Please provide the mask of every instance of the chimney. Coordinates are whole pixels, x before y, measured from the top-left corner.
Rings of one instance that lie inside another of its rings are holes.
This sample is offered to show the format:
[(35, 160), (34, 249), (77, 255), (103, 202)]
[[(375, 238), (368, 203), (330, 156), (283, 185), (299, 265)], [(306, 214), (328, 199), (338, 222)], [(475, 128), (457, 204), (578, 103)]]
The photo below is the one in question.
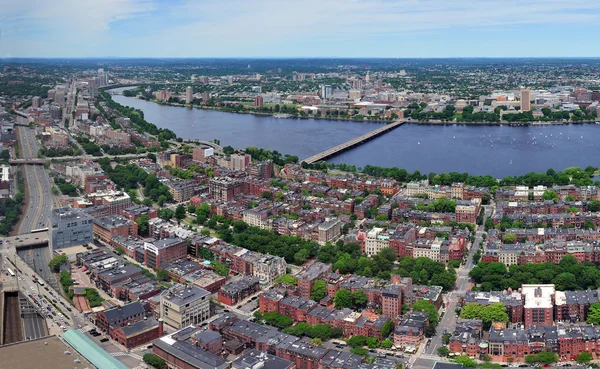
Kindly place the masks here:
[(159, 337), (161, 337), (163, 336), (163, 332), (164, 328), (163, 329), (164, 320), (161, 318), (159, 318), (158, 321), (158, 333)]

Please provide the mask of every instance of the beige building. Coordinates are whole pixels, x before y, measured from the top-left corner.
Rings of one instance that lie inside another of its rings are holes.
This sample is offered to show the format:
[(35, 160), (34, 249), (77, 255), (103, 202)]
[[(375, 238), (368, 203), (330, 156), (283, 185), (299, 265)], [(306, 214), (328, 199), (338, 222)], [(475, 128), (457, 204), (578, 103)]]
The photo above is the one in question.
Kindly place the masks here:
[(267, 285), (272, 283), (278, 278), (286, 273), (287, 265), (285, 259), (276, 256), (266, 255), (257, 260), (253, 261), (253, 276), (257, 277), (262, 285)]
[(190, 104), (192, 100), (192, 87), (190, 86), (188, 86), (185, 91), (186, 91), (186, 104)]
[(382, 234), (384, 229), (380, 228), (374, 228), (369, 231), (365, 240), (365, 255), (370, 256), (376, 255), (380, 251), (385, 248), (389, 247), (389, 236)]
[(520, 110), (523, 111), (530, 111), (531, 109), (530, 101), (531, 99), (531, 93), (530, 89), (526, 88), (520, 90)]
[(413, 258), (425, 257), (438, 262), (441, 262), (441, 247), (444, 240), (437, 238), (430, 243), (425, 244), (421, 245), (423, 247), (417, 247), (420, 245), (415, 245), (413, 249)]
[(162, 292), (160, 299), (160, 317), (170, 326), (179, 329), (191, 325), (196, 325), (210, 318), (210, 292), (195, 286), (190, 286), (178, 284)]
[(341, 222), (338, 218), (334, 218), (329, 220), (322, 223), (318, 226), (318, 241), (320, 244), (324, 244), (329, 241), (337, 237), (341, 234)]

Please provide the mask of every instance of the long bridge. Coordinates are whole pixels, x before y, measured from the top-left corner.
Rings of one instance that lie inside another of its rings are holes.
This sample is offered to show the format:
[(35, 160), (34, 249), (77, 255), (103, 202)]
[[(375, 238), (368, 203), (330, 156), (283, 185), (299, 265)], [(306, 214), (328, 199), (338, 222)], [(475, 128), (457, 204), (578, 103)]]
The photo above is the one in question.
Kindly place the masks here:
[(368, 133), (361, 136), (338, 145), (305, 159), (301, 161), (308, 164), (312, 164), (319, 161), (327, 159), (353, 147), (358, 146), (376, 137), (394, 129), (401, 125), (405, 123), (404, 121), (396, 121), (386, 125)]

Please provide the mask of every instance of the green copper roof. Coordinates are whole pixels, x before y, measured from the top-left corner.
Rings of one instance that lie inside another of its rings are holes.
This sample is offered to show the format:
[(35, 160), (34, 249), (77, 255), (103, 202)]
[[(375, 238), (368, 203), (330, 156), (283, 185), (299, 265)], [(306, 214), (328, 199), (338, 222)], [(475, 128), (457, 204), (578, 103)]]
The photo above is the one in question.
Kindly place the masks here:
[(70, 329), (63, 334), (63, 338), (78, 352), (96, 367), (103, 369), (129, 369), (128, 367), (109, 354), (89, 338), (79, 331), (74, 329)]

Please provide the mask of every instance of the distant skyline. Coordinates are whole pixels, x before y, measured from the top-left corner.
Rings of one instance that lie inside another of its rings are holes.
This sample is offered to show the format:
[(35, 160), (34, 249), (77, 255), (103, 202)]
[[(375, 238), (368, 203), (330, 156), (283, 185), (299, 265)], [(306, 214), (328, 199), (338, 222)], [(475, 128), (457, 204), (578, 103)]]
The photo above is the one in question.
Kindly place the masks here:
[(158, 58), (213, 57), (386, 57), (397, 58), (490, 57), (599, 57), (600, 53), (595, 44), (600, 37), (600, 2), (596, 0), (375, 0), (134, 0), (65, 0), (53, 1), (31, 0), (0, 0), (0, 57), (154, 57)]

